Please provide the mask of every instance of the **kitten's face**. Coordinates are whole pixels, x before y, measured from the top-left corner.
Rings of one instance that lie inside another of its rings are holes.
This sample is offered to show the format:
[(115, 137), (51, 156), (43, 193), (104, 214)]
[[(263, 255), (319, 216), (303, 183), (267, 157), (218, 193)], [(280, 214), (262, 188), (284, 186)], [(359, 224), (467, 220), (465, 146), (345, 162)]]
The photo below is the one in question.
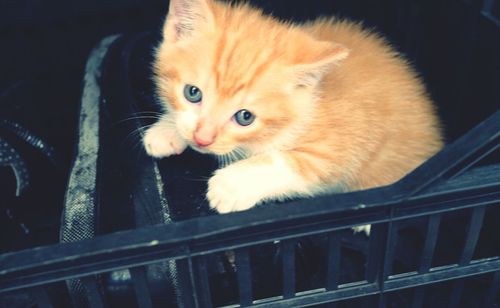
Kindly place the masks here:
[[(178, 132), (197, 150), (222, 155), (240, 149), (246, 151), (256, 152), (272, 140), (274, 136), (291, 124), (297, 115), (292, 107), (294, 100), (293, 91), (286, 82), (286, 76), (279, 78), (283, 73), (271, 63), (263, 61), (262, 66), (266, 66), (259, 75), (254, 70), (259, 67), (241, 62), (225, 65), (226, 59), (215, 62), (213, 46), (209, 46), (211, 39), (203, 43), (194, 42), (185, 50), (171, 50), (172, 56), (167, 58), (180, 59), (169, 65), (164, 75), (159, 75), (158, 83), (161, 95), (169, 105), (171, 112), (175, 113)], [(201, 49), (204, 55), (198, 54)]]
[[(315, 88), (320, 79), (321, 63), (330, 54), (345, 51), (329, 43), (315, 41), (298, 30), (293, 30), (263, 17), (256, 11), (250, 11), (248, 7), (227, 8), (205, 0), (172, 0), (164, 32), (165, 41), (159, 46), (155, 65), (159, 97), (167, 104), (167, 110), (175, 115), (177, 129), (193, 148), (201, 152), (222, 155), (234, 152), (256, 153), (271, 147), (290, 134), (295, 123), (307, 115), (314, 102)], [(301, 44), (316, 45), (306, 49)]]

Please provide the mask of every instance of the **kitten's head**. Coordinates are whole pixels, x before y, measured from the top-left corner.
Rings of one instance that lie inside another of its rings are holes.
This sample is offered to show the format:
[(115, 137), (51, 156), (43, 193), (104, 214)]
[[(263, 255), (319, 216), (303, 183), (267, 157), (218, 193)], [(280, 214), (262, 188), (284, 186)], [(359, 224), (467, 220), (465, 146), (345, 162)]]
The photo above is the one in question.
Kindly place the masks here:
[(286, 142), (293, 142), (294, 131), (310, 112), (318, 95), (317, 87), (326, 71), (336, 62), (346, 57), (348, 53), (347, 49), (335, 43), (316, 40), (296, 26), (277, 21), (246, 5), (228, 5), (210, 0), (171, 0), (169, 12), (164, 28), (164, 40), (158, 48), (155, 66), (156, 79), (159, 97), (167, 104), (167, 110), (175, 115), (177, 129), (193, 148), (201, 152), (222, 155), (237, 151), (256, 153), (274, 146), (283, 146)]

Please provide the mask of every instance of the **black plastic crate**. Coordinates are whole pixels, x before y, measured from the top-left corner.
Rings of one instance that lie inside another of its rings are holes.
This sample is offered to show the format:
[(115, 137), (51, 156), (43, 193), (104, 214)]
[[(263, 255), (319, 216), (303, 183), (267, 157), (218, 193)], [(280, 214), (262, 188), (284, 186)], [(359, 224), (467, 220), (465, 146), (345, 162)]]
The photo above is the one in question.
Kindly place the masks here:
[[(103, 274), (128, 268), (139, 307), (151, 307), (153, 302), (150, 296), (147, 272), (152, 264), (175, 261), (179, 285), (182, 290), (177, 298), (187, 306), (211, 307), (212, 303), (207, 265), (212, 255), (226, 251), (234, 252), (237, 293), (235, 299), (242, 305), (289, 307), (316, 304), (372, 295), (365, 304), (369, 306), (385, 306), (395, 291), (410, 289), (406, 299), (416, 307), (437, 307), (438, 303), (457, 307), (466, 288), (468, 277), (483, 277), (473, 286), (480, 289), (471, 307), (491, 307), (498, 299), (500, 272), (500, 258), (498, 254), (498, 232), (486, 244), (494, 249), (486, 255), (474, 257), (478, 241), (483, 241), (485, 214), (493, 215), (493, 224), (497, 223), (500, 188), (500, 168), (499, 164), (470, 168), (475, 161), (499, 148), (500, 114), (496, 114), (455, 143), (451, 145), (401, 181), (389, 187), (366, 191), (293, 202), (285, 206), (278, 205), (255, 209), (248, 212), (201, 218), (96, 237), (95, 239), (44, 247), (0, 256), (0, 288), (3, 292), (28, 289), (42, 307), (62, 305), (59, 296), (51, 297), (50, 289), (58, 281), (79, 278), (86, 287), (90, 307), (102, 307), (107, 298), (101, 293)], [(282, 281), (280, 296), (254, 301), (252, 289), (251, 249), (264, 244), (276, 245), (280, 250)], [(297, 292), (295, 270), (297, 265), (296, 244), (305, 236), (323, 236), (327, 248), (325, 278), (320, 288)], [(342, 231), (348, 231), (351, 226), (372, 223), (372, 233), (368, 240), (367, 260), (362, 279), (339, 284)], [(433, 259), (444, 215), (466, 209), (465, 236), (456, 261), (433, 267)], [(416, 267), (408, 272), (394, 274), (393, 263), (400, 225), (411, 219), (421, 219), (425, 231), (423, 245), (418, 253)], [(425, 305), (423, 297), (442, 281), (450, 281), (445, 288), (449, 302), (432, 302), (431, 306)]]
[[(79, 142), (69, 181), (62, 221), (60, 244), (0, 255), (0, 304), (9, 307), (97, 307), (242, 306), (291, 307), (309, 305), (351, 307), (487, 307), (499, 305), (500, 273), (500, 235), (495, 228), (500, 220), (500, 111), (494, 113), (403, 179), (391, 186), (364, 191), (268, 205), (240, 213), (212, 216), (204, 202), (202, 177), (215, 167), (214, 162), (193, 152), (159, 162), (150, 160), (139, 147), (140, 126), (145, 125), (134, 115), (151, 107), (151, 86), (148, 81), (149, 50), (155, 39), (147, 34), (107, 37), (88, 58), (84, 81), (80, 114)], [(413, 48), (415, 62), (426, 68), (425, 47)], [(485, 0), (484, 20), (494, 24), (494, 3)], [(372, 224), (372, 235), (353, 234), (351, 226)], [(498, 103), (485, 102), (483, 113), (498, 109)], [(463, 85), (464, 79), (456, 76), (454, 85)], [(494, 98), (494, 88), (484, 98)]]

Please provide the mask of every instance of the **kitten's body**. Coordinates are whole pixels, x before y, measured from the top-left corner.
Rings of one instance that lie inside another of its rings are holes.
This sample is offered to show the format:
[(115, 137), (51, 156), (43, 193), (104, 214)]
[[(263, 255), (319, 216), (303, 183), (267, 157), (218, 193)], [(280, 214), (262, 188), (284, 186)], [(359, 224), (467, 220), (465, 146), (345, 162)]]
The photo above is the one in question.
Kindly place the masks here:
[[(201, 152), (227, 157), (236, 153), (244, 158), (218, 170), (209, 181), (207, 197), (211, 206), (221, 213), (247, 209), (264, 200), (313, 195), (324, 192), (357, 190), (394, 183), (439, 150), (442, 144), (438, 120), (424, 87), (412, 69), (383, 39), (352, 22), (323, 19), (299, 26), (281, 23), (247, 6), (230, 6), (208, 0), (172, 0), (164, 32), (165, 40), (159, 47), (155, 64), (158, 92), (168, 111), (164, 118), (146, 132), (144, 143), (149, 154), (158, 158), (181, 153), (188, 145)], [(194, 85), (203, 92), (203, 100), (193, 105), (182, 91), (186, 85)], [(235, 114), (243, 109), (255, 114), (255, 120), (247, 126), (238, 125)]]

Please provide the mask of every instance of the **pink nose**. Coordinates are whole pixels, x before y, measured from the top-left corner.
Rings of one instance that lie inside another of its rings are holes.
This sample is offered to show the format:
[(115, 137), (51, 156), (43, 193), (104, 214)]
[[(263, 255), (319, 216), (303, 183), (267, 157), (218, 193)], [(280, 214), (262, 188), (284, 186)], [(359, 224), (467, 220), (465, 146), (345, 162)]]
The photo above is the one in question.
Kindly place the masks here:
[(200, 133), (195, 133), (193, 137), (194, 140), (197, 145), (201, 147), (205, 147), (210, 145), (213, 144), (215, 139), (214, 136), (199, 134)]

